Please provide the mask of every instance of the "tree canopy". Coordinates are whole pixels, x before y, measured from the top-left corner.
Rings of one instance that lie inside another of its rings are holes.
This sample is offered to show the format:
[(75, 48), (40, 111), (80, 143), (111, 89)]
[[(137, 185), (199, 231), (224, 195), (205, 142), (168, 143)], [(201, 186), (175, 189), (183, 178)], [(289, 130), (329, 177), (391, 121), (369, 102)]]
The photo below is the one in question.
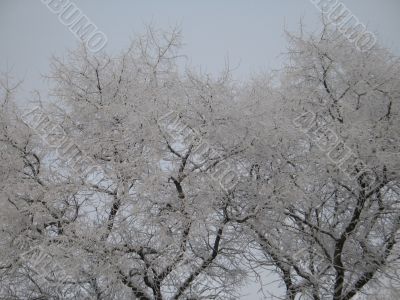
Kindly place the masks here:
[(325, 24), (321, 32), (309, 35), (288, 33), (288, 47), (285, 66), (277, 73), (256, 75), (243, 85), (232, 79), (229, 66), (217, 77), (179, 67), (181, 40), (179, 29), (165, 32), (150, 28), (119, 55), (90, 54), (84, 46), (51, 61), (49, 102), (37, 93), (29, 108), (19, 109), (15, 95), (19, 88), (6, 77), (1, 78), (0, 141), (0, 216), (1, 222), (0, 299), (237, 299), (246, 278), (261, 269), (276, 273), (284, 290), (282, 299), (347, 300), (375, 290), (386, 283), (398, 285), (400, 206), (399, 169), (400, 115), (400, 59), (379, 45), (361, 53), (350, 41)]

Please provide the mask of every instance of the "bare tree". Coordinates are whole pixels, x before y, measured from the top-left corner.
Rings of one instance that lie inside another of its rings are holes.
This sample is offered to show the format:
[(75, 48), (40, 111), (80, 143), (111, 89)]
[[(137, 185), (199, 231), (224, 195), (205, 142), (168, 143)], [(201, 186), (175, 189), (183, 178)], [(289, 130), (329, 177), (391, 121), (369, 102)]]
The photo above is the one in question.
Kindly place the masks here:
[(289, 35), (289, 51), (286, 67), (276, 74), (258, 75), (246, 85), (238, 85), (231, 79), (229, 66), (216, 78), (187, 69), (184, 73), (179, 68), (181, 37), (177, 29), (167, 33), (150, 28), (118, 56), (90, 55), (83, 46), (64, 58), (53, 58), (48, 78), (52, 84), (49, 102), (36, 93), (33, 108), (23, 113), (13, 105), (17, 86), (5, 78), (1, 80), (0, 174), (1, 180), (1, 219), (0, 298), (13, 299), (237, 299), (243, 281), (249, 273), (265, 267), (277, 273), (285, 289), (283, 299), (304, 298), (346, 300), (371, 291), (388, 280), (395, 287), (398, 281), (395, 271), (398, 261), (398, 234), (400, 219), (398, 186), (399, 180), (399, 128), (400, 66), (397, 58), (378, 46), (367, 52), (360, 52), (326, 25), (320, 35)]
[[(3, 119), (2, 160), (8, 179), (13, 185), (4, 190), (2, 205), (6, 206), (1, 212), (8, 216), (3, 225), (3, 245), (2, 272), (1, 294), (5, 297), (28, 298), (55, 298), (56, 287), (60, 298), (84, 297), (84, 293), (97, 299), (177, 299), (226, 298), (236, 294), (235, 286), (242, 280), (244, 274), (239, 266), (238, 255), (243, 247), (240, 241), (240, 231), (236, 231), (226, 213), (226, 196), (230, 188), (223, 189), (216, 173), (221, 172), (221, 164), (232, 161), (246, 138), (245, 133), (235, 130), (238, 108), (232, 101), (236, 95), (227, 73), (215, 80), (192, 72), (183, 77), (178, 74), (176, 64), (181, 35), (175, 30), (168, 34), (149, 28), (147, 34), (133, 42), (130, 48), (119, 57), (90, 56), (84, 48), (71, 53), (67, 59), (54, 58), (50, 78), (54, 84), (51, 94), (57, 99), (57, 106), (38, 101), (40, 109), (27, 114), (27, 119), (36, 121), (37, 125), (29, 127), (20, 120)], [(33, 272), (25, 267), (20, 258), (22, 252), (39, 246), (63, 267), (68, 276), (64, 282), (58, 282), (51, 269), (44, 284), (35, 279)], [(25, 247), (21, 250), (15, 250), (15, 240)], [(38, 155), (40, 147), (48, 148), (44, 155)], [(85, 158), (95, 166), (83, 165)], [(41, 138), (52, 142), (42, 144)]]
[[(398, 59), (383, 49), (376, 47), (368, 52), (360, 52), (351, 44), (326, 25), (320, 35), (302, 36), (289, 35), (288, 64), (281, 75), (282, 81), (278, 92), (278, 109), (269, 117), (275, 121), (275, 132), (278, 136), (272, 143), (277, 151), (269, 160), (262, 159), (254, 162), (249, 170), (249, 178), (255, 182), (255, 191), (260, 191), (258, 184), (269, 186), (263, 189), (268, 192), (255, 198), (258, 208), (246, 222), (248, 227), (254, 231), (258, 246), (265, 255), (264, 259), (273, 263), (287, 290), (286, 299), (295, 299), (296, 295), (307, 295), (313, 299), (350, 299), (363, 290), (369, 282), (379, 279), (398, 258), (398, 253), (395, 247), (400, 224), (399, 197), (397, 186), (399, 182), (398, 156), (399, 128), (400, 67)], [(266, 89), (255, 81), (253, 94)], [(258, 143), (258, 149), (264, 147), (262, 143)], [(265, 208), (259, 209), (262, 202)]]

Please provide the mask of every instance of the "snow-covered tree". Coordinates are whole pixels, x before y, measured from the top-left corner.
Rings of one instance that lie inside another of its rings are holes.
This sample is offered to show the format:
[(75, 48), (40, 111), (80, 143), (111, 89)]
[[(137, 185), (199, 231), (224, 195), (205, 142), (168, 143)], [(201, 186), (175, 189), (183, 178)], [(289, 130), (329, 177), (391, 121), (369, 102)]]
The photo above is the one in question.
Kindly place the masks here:
[[(280, 84), (274, 91), (277, 95), (272, 103), (264, 85), (256, 81), (253, 85), (253, 93), (266, 102), (277, 104), (270, 116), (267, 141), (255, 145), (261, 154), (266, 144), (276, 149), (268, 160), (261, 156), (249, 171), (255, 186), (254, 195), (264, 187), (270, 192), (254, 197), (259, 208), (264, 203), (263, 209), (254, 210), (254, 216), (247, 219), (248, 227), (254, 231), (259, 245), (265, 256), (260, 263), (272, 261), (287, 290), (286, 299), (295, 299), (296, 295), (307, 295), (313, 299), (350, 299), (389, 270), (398, 259), (397, 236), (400, 224), (399, 172), (400, 106), (400, 61), (384, 49), (377, 47), (367, 52), (361, 52), (326, 24), (321, 34), (309, 36), (289, 34), (288, 62), (280, 74)], [(275, 132), (275, 138), (271, 139), (271, 131)]]
[(321, 35), (290, 35), (287, 65), (277, 74), (257, 76), (246, 84), (240, 85), (231, 79), (229, 67), (216, 78), (188, 69), (182, 72), (179, 64), (181, 37), (177, 29), (167, 33), (150, 28), (119, 55), (91, 54), (83, 47), (69, 53), (66, 58), (53, 58), (49, 76), (51, 101), (36, 93), (31, 105), (23, 112), (14, 105), (17, 88), (7, 77), (1, 78), (0, 111), (1, 221), (0, 298), (12, 299), (236, 299), (247, 274), (264, 267), (276, 271), (285, 289), (283, 297), (344, 300), (372, 290), (382, 280), (396, 286), (395, 266), (398, 262), (398, 230), (400, 225), (399, 188), (399, 130), (400, 66), (398, 58), (378, 46), (362, 53), (325, 24)]

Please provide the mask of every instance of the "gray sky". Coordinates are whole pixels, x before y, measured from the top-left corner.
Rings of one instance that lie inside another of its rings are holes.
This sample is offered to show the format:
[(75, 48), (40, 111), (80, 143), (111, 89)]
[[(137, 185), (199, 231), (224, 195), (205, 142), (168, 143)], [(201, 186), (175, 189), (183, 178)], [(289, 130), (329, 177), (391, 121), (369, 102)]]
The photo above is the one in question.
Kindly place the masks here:
[[(112, 1), (102, 0), (76, 0), (75, 3), (109, 39), (105, 51), (115, 53), (127, 46), (131, 38), (137, 33), (143, 32), (144, 25), (150, 23), (162, 28), (179, 24), (182, 28), (185, 46), (182, 53), (188, 55), (190, 66), (201, 67), (203, 71), (216, 74), (223, 68), (227, 57), (233, 67), (238, 66), (234, 73), (235, 78), (245, 80), (254, 72), (279, 68), (281, 61), (280, 53), (284, 52), (286, 45), (283, 33), (284, 26), (290, 30), (298, 29), (300, 18), (308, 31), (318, 29), (319, 10), (308, 0), (204, 0), (200, 1), (178, 0), (116, 0)], [(76, 38), (40, 0), (0, 0), (0, 70), (4, 71), (6, 67), (13, 67), (13, 75), (24, 80), (24, 91), (20, 94), (27, 99), (30, 91), (35, 88), (42, 89), (44, 85), (40, 75), (48, 72), (48, 58), (54, 54), (62, 57), (66, 49), (74, 48), (77, 44)], [(359, 20), (368, 26), (369, 30), (377, 34), (380, 43), (390, 48), (396, 54), (400, 55), (400, 0), (342, 0)], [(253, 294), (242, 299), (257, 299), (254, 286), (249, 286), (245, 291)]]
[[(268, 70), (279, 67), (281, 60), (279, 56), (285, 49), (284, 26), (290, 30), (298, 29), (299, 20), (303, 17), (303, 22), (310, 31), (318, 28), (319, 12), (309, 0), (221, 0), (217, 1), (207, 0), (198, 1), (170, 0), (146, 0), (141, 1), (129, 0), (75, 0), (76, 5), (109, 37), (105, 51), (116, 52), (127, 45), (135, 33), (143, 32), (144, 24), (151, 22), (160, 28), (181, 24), (185, 45), (183, 52), (189, 56), (189, 64), (195, 67), (201, 66), (203, 71), (215, 74), (223, 68), (227, 56), (233, 68), (238, 66), (234, 74), (237, 79), (246, 79), (253, 71)], [(14, 75), (25, 78), (25, 91), (42, 86), (39, 74), (47, 73), (49, 57), (53, 54), (62, 55), (67, 48), (74, 48), (77, 44), (76, 38), (40, 0), (0, 0), (0, 69), (4, 70), (6, 65), (13, 66)], [(396, 53), (400, 53), (400, 36), (397, 32), (400, 28), (400, 0), (345, 0), (344, 2), (357, 17), (378, 35), (379, 42), (391, 48)]]

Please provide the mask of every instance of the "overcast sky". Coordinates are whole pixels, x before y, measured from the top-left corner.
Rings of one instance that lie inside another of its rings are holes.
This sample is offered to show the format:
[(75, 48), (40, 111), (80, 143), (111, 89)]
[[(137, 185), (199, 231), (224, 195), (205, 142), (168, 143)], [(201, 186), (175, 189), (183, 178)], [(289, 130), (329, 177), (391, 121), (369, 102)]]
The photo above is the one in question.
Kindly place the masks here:
[[(201, 67), (204, 72), (216, 73), (223, 68), (227, 57), (233, 67), (238, 66), (234, 74), (236, 78), (245, 79), (254, 71), (267, 70), (278, 68), (281, 62), (280, 54), (285, 50), (286, 45), (283, 33), (284, 26), (290, 30), (298, 29), (299, 20), (303, 17), (303, 22), (310, 31), (318, 28), (319, 12), (309, 0), (229, 0), (209, 1), (148, 0), (144, 1), (124, 0), (109, 1), (105, 0), (76, 0), (75, 4), (107, 35), (108, 41), (105, 51), (116, 52), (126, 46), (134, 35), (143, 31), (144, 24), (151, 22), (161, 28), (179, 24), (183, 32), (185, 45), (183, 52), (188, 55), (190, 64), (195, 67)], [(76, 38), (40, 0), (0, 0), (0, 67), (3, 71), (7, 64), (13, 66), (14, 74), (25, 79), (25, 91), (42, 86), (39, 75), (48, 72), (48, 58), (53, 54), (62, 55), (66, 49), (76, 47)], [(357, 17), (378, 35), (379, 42), (389, 47), (396, 53), (400, 53), (400, 0), (349, 0), (343, 1)]]
[[(108, 41), (105, 50), (113, 54), (124, 48), (135, 35), (142, 32), (145, 24), (152, 23), (157, 27), (162, 28), (179, 24), (182, 29), (185, 45), (182, 52), (189, 57), (189, 64), (194, 67), (201, 67), (203, 71), (215, 74), (224, 67), (227, 57), (232, 67), (237, 67), (234, 72), (235, 79), (245, 80), (251, 73), (279, 68), (282, 61), (280, 55), (285, 49), (286, 45), (283, 33), (284, 26), (290, 30), (298, 29), (300, 18), (309, 31), (318, 29), (319, 10), (308, 0), (203, 0), (199, 1), (177, 0), (144, 0), (140, 1), (128, 0), (75, 0), (76, 4), (107, 37)], [(43, 89), (44, 85), (40, 76), (48, 71), (48, 62), (51, 55), (63, 56), (66, 50), (77, 46), (76, 38), (40, 0), (0, 0), (0, 70), (4, 71), (6, 67), (13, 67), (13, 73), (16, 77), (25, 79), (23, 97), (28, 98), (30, 89)], [(400, 55), (400, 0), (342, 0), (359, 20), (368, 26), (369, 30), (376, 34), (380, 43), (390, 48), (396, 54)], [(255, 287), (248, 287), (252, 295), (241, 299), (257, 299), (254, 295)]]

